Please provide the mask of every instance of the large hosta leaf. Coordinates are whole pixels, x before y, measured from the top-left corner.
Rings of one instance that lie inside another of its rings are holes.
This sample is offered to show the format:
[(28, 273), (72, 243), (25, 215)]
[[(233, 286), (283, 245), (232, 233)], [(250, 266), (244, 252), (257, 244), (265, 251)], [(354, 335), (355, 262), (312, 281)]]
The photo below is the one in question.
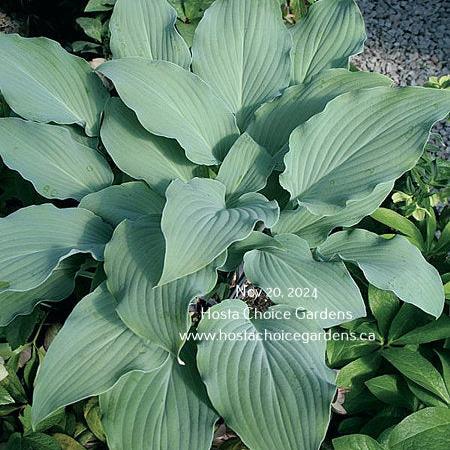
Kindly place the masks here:
[(255, 116), (247, 131), (258, 143), (264, 147), (273, 155), (284, 153), (288, 150), (289, 136), (295, 128), (323, 110), (329, 101), (344, 93), (360, 89), (381, 86), (388, 86), (392, 84), (392, 80), (380, 74), (365, 72), (350, 72), (344, 69), (327, 70), (315, 77), (310, 82), (290, 87), (284, 91), (282, 95), (271, 102), (265, 104), (256, 111)]
[(239, 133), (234, 116), (222, 100), (217, 97), (213, 89), (196, 75), (172, 63), (164, 61), (151, 61), (140, 58), (125, 58), (120, 60), (109, 61), (101, 66), (99, 70), (113, 81), (123, 101), (136, 112), (139, 120), (148, 131), (158, 135), (177, 139), (186, 152), (189, 159), (199, 164), (214, 165), (221, 161), (237, 138)]
[(59, 209), (50, 204), (24, 208), (0, 220), (0, 290), (25, 291), (37, 287), (47, 279), (62, 260), (76, 253), (89, 253), (95, 258), (99, 260), (103, 259), (104, 246), (109, 241), (112, 229), (105, 223), (91, 212), (80, 208)]
[(160, 216), (146, 216), (134, 222), (126, 221), (119, 225), (105, 251), (105, 271), (108, 277), (107, 282), (110, 291), (118, 302), (117, 312), (126, 325), (145, 340), (159, 345), (176, 356), (184, 341), (182, 334), (187, 332), (190, 326), (190, 319), (188, 315), (188, 305), (194, 297), (206, 294), (214, 288), (217, 280), (216, 267), (224, 263), (224, 255), (209, 266), (195, 273), (160, 287), (155, 287), (160, 279), (163, 267), (165, 242), (160, 226)]
[[(223, 316), (219, 319), (204, 317), (199, 325), (199, 332), (216, 334), (216, 339), (201, 340), (197, 358), (199, 370), (213, 405), (218, 412), (249, 448), (261, 450), (288, 449), (317, 449), (323, 439), (330, 417), (330, 405), (334, 391), (334, 373), (325, 364), (325, 340), (316, 340), (305, 343), (307, 336), (316, 335), (322, 331), (314, 321), (297, 319), (293, 308), (286, 306), (276, 306), (269, 309), (269, 313), (289, 314), (291, 318), (278, 320), (274, 318), (254, 320), (248, 318), (249, 311), (242, 301), (225, 301), (210, 310)], [(283, 333), (292, 337), (297, 333), (298, 340), (277, 338)], [(233, 339), (233, 333), (237, 336), (254, 336), (249, 338)], [(220, 332), (227, 337), (219, 339)]]
[(17, 170), (26, 179), (32, 182), (38, 192), (44, 197), (62, 199), (72, 198), (78, 200), (89, 193), (97, 191), (113, 183), (113, 174), (104, 158), (95, 150), (77, 142), (68, 130), (63, 127), (26, 121), (16, 118), (2, 118), (0, 122), (0, 154), (5, 164), (12, 169)]
[(310, 247), (315, 247), (325, 241), (330, 231), (337, 227), (350, 227), (360, 222), (364, 217), (369, 215), (378, 208), (393, 188), (395, 182), (389, 182), (378, 185), (370, 195), (362, 199), (349, 201), (346, 207), (333, 216), (323, 216), (312, 214), (306, 207), (300, 206), (294, 210), (286, 210), (281, 212), (279, 222), (270, 230), (275, 234), (293, 233), (308, 241)]
[(238, 198), (245, 193), (256, 192), (264, 188), (268, 178), (273, 168), (273, 160), (270, 154), (264, 148), (259, 145), (245, 132), (234, 144), (221, 165), (216, 179), (221, 182), (226, 186), (227, 200), (231, 201)]
[(187, 159), (183, 150), (175, 140), (154, 135), (145, 130), (139, 122), (133, 111), (128, 108), (117, 98), (112, 98), (106, 107), (104, 120), (102, 124), (101, 133), (102, 142), (118, 167), (133, 178), (144, 180), (154, 189), (163, 195), (167, 187), (173, 179), (178, 178), (187, 181), (200, 174), (200, 168)]
[(164, 206), (165, 199), (142, 182), (129, 182), (121, 185), (111, 186), (96, 193), (91, 194), (83, 198), (80, 203), (79, 207), (89, 210), (99, 216), (112, 225), (116, 226), (125, 219), (135, 220), (145, 215), (152, 214), (161, 214)]
[(368, 231), (358, 229), (351, 231), (344, 231), (333, 234), (324, 244), (319, 247), (319, 252), (323, 257), (330, 258), (337, 256), (344, 260), (352, 262), (358, 265), (364, 273), (368, 281), (377, 288), (394, 292), (399, 298), (420, 308), (430, 314), (439, 317), (444, 305), (444, 291), (438, 271), (424, 259), (420, 251), (408, 241), (405, 237), (398, 235), (392, 239), (386, 239)]
[(329, 103), (323, 112), (315, 116), (294, 130), (290, 138), (290, 150), (284, 158), (286, 169), (280, 177), (280, 182), (290, 193), (292, 199), (296, 200), (316, 215), (332, 215), (344, 208), (348, 200), (356, 200), (368, 196), (378, 184), (396, 179), (414, 166), (421, 155), (431, 127), (435, 122), (444, 117), (450, 109), (450, 91), (414, 87), (396, 88), (378, 87), (344, 94)]
[(177, 17), (176, 11), (169, 4), (166, 0), (122, 0), (117, 0), (110, 22), (111, 39), (110, 44), (112, 53), (115, 58), (134, 57), (143, 57), (155, 60), (167, 60), (186, 68), (190, 67), (191, 57), (188, 47), (175, 28)]
[(32, 416), (34, 426), (62, 407), (86, 398), (103, 393), (113, 387), (122, 376), (134, 370), (149, 372), (161, 366), (167, 360), (167, 352), (155, 345), (147, 344), (125, 327), (115, 311), (115, 301), (103, 283), (94, 292), (83, 299), (75, 308), (49, 348), (36, 380), (33, 401)]
[(6, 326), (19, 315), (27, 315), (31, 313), (36, 305), (44, 301), (49, 302), (54, 302), (63, 300), (71, 294), (75, 286), (75, 282), (74, 277), (80, 266), (79, 258), (75, 256), (62, 261), (46, 281), (37, 287), (28, 291), (22, 292), (6, 291), (0, 293), (0, 327)]
[(0, 59), (2, 63), (0, 69), (0, 90), (10, 107), (18, 114), (24, 118), (40, 122), (54, 122), (62, 124), (78, 124), (85, 127), (87, 134), (91, 136), (98, 134), (100, 115), (109, 95), (98, 76), (94, 73), (86, 61), (68, 53), (56, 42), (45, 38), (23, 38), (14, 34), (10, 35), (0, 34)]
[(244, 271), (251, 282), (265, 290), (274, 303), (286, 304), (311, 311), (322, 326), (328, 327), (365, 316), (366, 312), (363, 300), (356, 284), (350, 276), (344, 264), (340, 262), (322, 262), (314, 260), (307, 242), (296, 235), (284, 234), (274, 238), (283, 248), (269, 247), (251, 251), (244, 256)]
[(197, 372), (195, 359), (191, 353), (184, 352), (183, 359), (186, 365), (180, 365), (174, 357), (169, 358), (165, 364), (158, 369), (146, 374), (137, 372), (127, 375), (110, 391), (100, 397), (100, 402), (103, 415), (102, 419), (108, 439), (109, 448), (113, 450), (123, 450), (127, 449), (140, 450), (154, 449), (161, 450), (209, 450), (211, 446), (214, 424), (218, 418), (210, 403), (204, 386)]
[(279, 4), (274, 0), (216, 0), (206, 13), (197, 28), (192, 48), (193, 56), (193, 71), (213, 87), (237, 115), (239, 126), (244, 129), (255, 109), (264, 102), (278, 95), (281, 90), (288, 86), (291, 66), (290, 61), (291, 38), (281, 18)]
[(248, 237), (231, 245), (227, 252), (227, 259), (223, 266), (219, 268), (221, 271), (230, 272), (236, 269), (242, 261), (245, 254), (250, 251), (256, 249), (262, 249), (268, 247), (283, 248), (282, 244), (268, 235), (258, 231), (253, 231)]
[(366, 36), (363, 18), (354, 0), (320, 0), (309, 8), (308, 14), (297, 23), (292, 29), (293, 46), (291, 54), (292, 58), (292, 65), (291, 84), (298, 84), (309, 79), (323, 70), (331, 68), (348, 67), (349, 57), (362, 51)]
[(226, 187), (217, 180), (196, 178), (187, 183), (177, 180), (173, 181), (167, 190), (166, 195), (167, 201), (163, 213), (161, 225), (166, 242), (166, 249), (163, 273), (159, 285), (164, 284), (200, 270), (220, 255), (234, 242), (245, 239), (252, 232), (253, 228), (258, 221), (264, 222), (267, 227), (273, 226), (279, 218), (279, 208), (275, 201), (269, 202), (262, 194), (252, 193), (245, 194), (233, 203), (233, 207), (227, 207), (225, 200)]

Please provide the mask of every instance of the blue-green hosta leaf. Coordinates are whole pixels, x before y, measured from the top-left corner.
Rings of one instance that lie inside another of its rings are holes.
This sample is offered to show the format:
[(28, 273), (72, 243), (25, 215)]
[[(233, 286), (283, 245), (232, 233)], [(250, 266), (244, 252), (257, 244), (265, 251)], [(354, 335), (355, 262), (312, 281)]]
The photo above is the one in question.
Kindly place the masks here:
[(365, 230), (359, 229), (355, 230), (338, 232), (330, 236), (326, 242), (319, 247), (319, 252), (323, 257), (330, 258), (337, 256), (344, 260), (357, 264), (364, 273), (368, 281), (377, 288), (394, 292), (399, 298), (420, 308), (424, 311), (436, 317), (441, 315), (444, 305), (444, 292), (438, 271), (424, 259), (420, 251), (403, 236), (398, 235), (392, 239), (387, 239)]
[(239, 134), (235, 117), (222, 100), (216, 96), (214, 90), (196, 75), (172, 63), (164, 61), (152, 61), (141, 58), (125, 58), (120, 60), (109, 61), (100, 67), (99, 71), (112, 80), (122, 99), (128, 107), (135, 111), (139, 120), (148, 131), (157, 135), (176, 139), (185, 150), (188, 158), (197, 164), (214, 165), (221, 162)]
[(61, 125), (61, 127), (69, 131), (71, 138), (80, 144), (95, 150), (98, 148), (99, 139), (98, 136), (90, 137), (85, 134), (84, 130), (79, 127), (75, 125)]
[(145, 215), (152, 214), (161, 214), (164, 206), (165, 199), (142, 182), (130, 182), (119, 185), (111, 186), (98, 192), (88, 195), (81, 200), (79, 207), (86, 209), (91, 211), (112, 225), (116, 226), (125, 219), (135, 220)]
[(299, 84), (309, 79), (323, 70), (333, 68), (348, 67), (349, 57), (362, 52), (366, 36), (363, 18), (354, 0), (319, 0), (310, 7), (307, 15), (303, 18), (291, 29), (293, 41), (293, 46), (291, 54), (292, 62), (291, 84)]
[(154, 60), (164, 60), (172, 62), (188, 69), (191, 61), (190, 51), (186, 44), (175, 28), (177, 17), (176, 10), (165, 0), (121, 0), (117, 0), (109, 25), (111, 34), (110, 46), (114, 58), (135, 57), (142, 57)]
[(140, 371), (149, 372), (161, 366), (166, 360), (168, 354), (158, 346), (146, 343), (127, 328), (120, 319), (115, 310), (116, 302), (103, 283), (94, 292), (87, 296), (77, 305), (52, 343), (37, 376), (33, 399), (32, 415), (33, 425), (37, 424), (62, 407), (105, 392), (113, 387), (121, 377), (132, 371)]
[[(290, 314), (290, 319), (248, 319), (249, 310), (243, 302), (228, 300), (210, 310), (224, 316), (220, 319), (204, 317), (199, 326), (199, 333), (216, 333), (217, 338), (200, 341), (197, 358), (199, 371), (206, 385), (212, 404), (225, 421), (241, 438), (249, 448), (261, 450), (286, 449), (317, 449), (323, 439), (330, 417), (330, 405), (334, 392), (334, 372), (325, 365), (325, 351), (326, 343), (322, 340), (310, 340), (308, 344), (301, 340), (277, 339), (276, 333), (293, 336), (296, 332), (300, 336), (316, 334), (322, 332), (315, 321), (297, 319), (293, 308), (286, 306), (271, 307), (268, 312)], [(248, 338), (232, 340), (233, 334), (260, 336), (262, 340)], [(221, 332), (230, 338), (218, 339)]]
[(274, 303), (286, 304), (312, 312), (324, 328), (352, 320), (366, 315), (364, 303), (358, 288), (348, 272), (344, 264), (340, 262), (320, 262), (313, 259), (308, 243), (296, 235), (285, 234), (273, 238), (280, 243), (282, 248), (269, 247), (247, 253), (244, 257), (244, 271), (251, 282), (265, 291)]
[(224, 263), (224, 256), (203, 269), (185, 277), (160, 287), (155, 287), (160, 279), (163, 267), (165, 242), (160, 225), (160, 216), (146, 216), (134, 222), (126, 221), (119, 225), (105, 251), (105, 266), (108, 288), (118, 302), (117, 311), (124, 323), (134, 332), (145, 340), (159, 345), (177, 357), (184, 340), (181, 334), (186, 333), (191, 325), (188, 310), (189, 304), (194, 297), (207, 294), (213, 289), (217, 281), (216, 267)]
[(75, 282), (74, 277), (80, 266), (76, 257), (72, 257), (61, 262), (46, 281), (37, 287), (28, 291), (22, 292), (6, 291), (0, 293), (0, 327), (4, 327), (14, 320), (18, 315), (27, 315), (31, 313), (36, 305), (42, 302), (54, 302), (63, 300), (71, 294), (75, 286)]
[(217, 0), (207, 11), (197, 27), (192, 47), (193, 59), (193, 71), (214, 88), (217, 93), (222, 97), (237, 116), (239, 126), (244, 130), (256, 108), (277, 95), (288, 86), (291, 67), (290, 59), (291, 39), (288, 31), (282, 21), (279, 5), (275, 0)]
[(26, 179), (32, 182), (37, 191), (44, 197), (62, 199), (72, 198), (78, 200), (89, 193), (97, 191), (113, 183), (113, 174), (105, 159), (95, 150), (77, 142), (68, 130), (60, 126), (35, 123), (16, 118), (2, 118), (0, 122), (0, 154), (5, 164), (10, 168), (16, 170)]
[(268, 178), (272, 171), (274, 165), (271, 155), (262, 147), (255, 142), (250, 135), (244, 132), (234, 144), (221, 165), (216, 179), (226, 186), (226, 191), (227, 201), (231, 201), (235, 200), (246, 193), (259, 191), (265, 187)]
[(187, 159), (183, 150), (175, 140), (154, 135), (145, 130), (139, 122), (132, 110), (128, 108), (117, 98), (112, 98), (106, 106), (104, 120), (100, 131), (102, 140), (108, 152), (118, 167), (133, 178), (144, 180), (151, 188), (164, 195), (166, 189), (172, 180), (177, 178), (187, 181), (200, 174), (200, 168)]
[(173, 356), (161, 367), (149, 373), (133, 373), (126, 376), (111, 390), (99, 397), (103, 415), (102, 419), (108, 439), (109, 448), (116, 450), (122, 449), (145, 450), (149, 449), (168, 450), (210, 450), (214, 426), (218, 418), (210, 403), (204, 386), (197, 371), (194, 357), (184, 353), (182, 357), (186, 364), (181, 366)]
[(390, 450), (421, 450), (425, 448), (436, 450), (448, 450), (448, 439), (450, 432), (450, 409), (439, 407), (431, 407), (425, 408), (414, 413), (407, 417), (394, 428), (390, 434), (388, 444)]
[(349, 227), (358, 223), (366, 216), (370, 215), (384, 200), (393, 188), (395, 182), (388, 182), (377, 185), (373, 192), (368, 196), (362, 199), (349, 201), (346, 207), (333, 216), (324, 216), (316, 215), (308, 211), (306, 207), (300, 206), (294, 210), (286, 210), (281, 212), (279, 222), (270, 230), (275, 234), (279, 234), (290, 233), (295, 234), (308, 241), (310, 247), (315, 247), (324, 242), (331, 231), (337, 227)]
[(225, 201), (226, 187), (217, 180), (195, 178), (189, 182), (185, 183), (179, 180), (173, 181), (166, 192), (167, 201), (163, 213), (161, 225), (166, 242), (166, 248), (164, 268), (159, 285), (164, 284), (195, 272), (203, 268), (224, 252), (232, 243), (242, 240), (251, 234), (255, 225), (259, 221), (263, 222), (269, 228), (275, 224), (279, 215), (279, 208), (275, 201), (269, 202), (262, 194), (252, 193), (245, 194), (233, 203), (232, 207), (228, 207)]
[(289, 136), (295, 128), (323, 110), (329, 101), (344, 93), (361, 89), (379, 86), (388, 86), (392, 84), (392, 80), (380, 74), (365, 72), (352, 72), (342, 69), (327, 70), (313, 78), (310, 82), (290, 87), (284, 91), (282, 95), (271, 102), (264, 104), (256, 111), (254, 119), (246, 131), (254, 138), (254, 140), (267, 149), (272, 155), (283, 154), (288, 150)]
[(400, 88), (376, 87), (341, 95), (329, 103), (323, 112), (318, 114), (294, 130), (290, 138), (290, 150), (284, 158), (286, 169), (280, 177), (280, 184), (290, 192), (292, 199), (307, 207), (312, 213), (319, 215), (332, 215), (344, 208), (348, 200), (356, 200), (368, 196), (378, 184), (394, 180), (413, 167), (421, 155), (431, 127), (435, 122), (444, 117), (450, 109), (450, 91), (413, 87)]
[(86, 61), (68, 53), (57, 42), (44, 38), (23, 38), (15, 34), (0, 34), (0, 59), (2, 63), (0, 69), (0, 90), (10, 107), (18, 114), (24, 118), (40, 122), (55, 122), (61, 124), (78, 124), (84, 127), (90, 137), (98, 134), (100, 115), (109, 95), (101, 80), (92, 70)]
[(109, 240), (112, 232), (111, 227), (91, 212), (80, 208), (59, 209), (49, 204), (24, 208), (0, 220), (0, 291), (27, 291), (40, 285), (48, 278), (61, 261), (76, 253), (90, 253), (96, 260), (102, 260), (105, 245)]
[(228, 250), (225, 264), (220, 269), (221, 271), (230, 272), (236, 269), (242, 261), (245, 254), (250, 251), (256, 249), (262, 249), (268, 247), (283, 248), (279, 242), (268, 235), (258, 231), (253, 231), (248, 237), (231, 245)]

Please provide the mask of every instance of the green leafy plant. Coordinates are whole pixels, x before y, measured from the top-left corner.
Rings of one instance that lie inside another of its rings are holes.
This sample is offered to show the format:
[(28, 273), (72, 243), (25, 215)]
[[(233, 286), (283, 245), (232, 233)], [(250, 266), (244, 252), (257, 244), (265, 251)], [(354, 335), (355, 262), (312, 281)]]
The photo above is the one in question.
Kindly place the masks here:
[[(85, 15), (76, 19), (77, 24), (82, 28), (86, 35), (91, 40), (79, 40), (72, 43), (72, 50), (76, 53), (86, 54), (85, 53), (109, 55), (109, 24), (113, 8), (117, 0), (89, 0), (84, 10)], [(169, 0), (169, 3), (175, 8), (177, 15), (176, 27), (187, 43), (191, 46), (195, 30), (205, 11), (211, 4), (214, 0)], [(307, 13), (308, 7), (316, 0), (281, 0), (281, 12), (283, 17), (287, 24), (294, 24), (303, 16)], [(258, 14), (257, 5), (254, 9), (254, 15)]]
[(44, 326), (49, 316), (41, 309), (36, 309), (32, 315), (18, 317), (6, 327), (0, 330), (0, 442), (4, 442), (0, 447), (5, 450), (25, 449), (30, 450), (78, 450), (86, 448), (104, 449), (104, 436), (100, 418), (100, 412), (97, 399), (81, 402), (65, 411), (61, 410), (44, 421), (34, 431), (31, 422), (31, 397), (35, 377), (46, 351), (58, 328), (55, 324), (47, 328)]
[[(109, 55), (109, 37), (110, 39), (109, 26), (111, 16), (116, 0), (89, 0), (86, 5), (84, 11), (87, 15), (76, 19), (77, 24), (81, 27), (90, 41), (83, 40), (72, 42), (72, 50), (77, 53), (88, 53)], [(195, 30), (207, 7), (210, 6), (213, 0), (169, 0), (169, 2), (174, 8), (178, 17), (176, 23), (178, 30), (189, 45), (191, 45)], [(283, 3), (284, 11), (289, 17), (298, 11), (298, 7), (291, 9), (288, 1)], [(138, 3), (133, 7), (139, 7)], [(302, 11), (305, 7), (302, 3)], [(149, 26), (153, 25), (150, 21)], [(113, 18), (114, 27), (115, 22)]]
[[(369, 317), (344, 324), (335, 331), (344, 334), (352, 333), (353, 339), (348, 341), (329, 341), (327, 352), (329, 366), (340, 370), (336, 381), (342, 394), (336, 409), (340, 414), (334, 416), (334, 429), (345, 436), (333, 440), (334, 448), (414, 449), (423, 448), (424, 441), (432, 448), (446, 448), (448, 440), (441, 437), (448, 431), (448, 415), (450, 384), (448, 367), (449, 359), (450, 324), (447, 308), (438, 321), (413, 306), (402, 302), (390, 292), (377, 289), (358, 277), (358, 282), (367, 297), (370, 310)], [(390, 209), (380, 208), (371, 216), (388, 229), (376, 224), (366, 224), (380, 232), (400, 232), (426, 256), (441, 273), (447, 299), (449, 262), (448, 220), (444, 209), (437, 218), (433, 208), (427, 207), (424, 221), (416, 226), (413, 221)]]
[[(28, 206), (0, 220), (0, 325), (7, 325), (17, 316), (30, 314), (38, 303), (63, 301), (73, 290), (75, 274), (81, 269), (92, 277), (92, 291), (77, 304), (50, 346), (36, 378), (31, 415), (34, 429), (64, 407), (98, 395), (105, 435), (110, 449), (210, 449), (215, 424), (221, 417), (251, 450), (318, 449), (325, 435), (335, 392), (335, 372), (326, 366), (324, 329), (366, 316), (366, 305), (355, 281), (361, 274), (373, 285), (438, 319), (444, 308), (444, 291), (439, 273), (404, 236), (384, 237), (363, 229), (348, 229), (376, 210), (393, 189), (394, 181), (418, 162), (433, 124), (446, 116), (450, 108), (450, 92), (438, 89), (393, 87), (391, 80), (378, 74), (348, 71), (348, 57), (361, 51), (365, 37), (363, 18), (352, 0), (318, 0), (292, 29), (284, 26), (278, 0), (217, 0), (207, 11), (196, 29), (191, 51), (175, 27), (178, 12), (163, 0), (116, 1), (110, 24), (112, 59), (93, 71), (89, 65), (46, 38), (25, 39), (15, 35), (0, 35), (0, 90), (15, 116), (0, 119), (0, 153), (5, 164), (33, 183), (37, 193), (53, 202), (80, 202)], [(111, 96), (101, 79), (109, 78), (119, 96)], [(190, 317), (200, 304), (200, 317)]]
[[(364, 448), (360, 442), (368, 442), (368, 448), (401, 449), (406, 448), (419, 449), (424, 442), (429, 442), (432, 449), (446, 449), (446, 440), (441, 435), (448, 430), (448, 415), (450, 398), (449, 357), (448, 343), (450, 336), (450, 321), (447, 314), (443, 314), (437, 321), (410, 305), (402, 303), (391, 293), (369, 286), (369, 302), (372, 314), (369, 318), (342, 325), (341, 333), (351, 332), (358, 337), (351, 342), (332, 341), (328, 344), (327, 355), (331, 367), (340, 368), (337, 383), (343, 393), (339, 411), (342, 415), (337, 427), (338, 433), (348, 435), (334, 440), (334, 448)], [(370, 333), (375, 337), (370, 340), (366, 339)]]

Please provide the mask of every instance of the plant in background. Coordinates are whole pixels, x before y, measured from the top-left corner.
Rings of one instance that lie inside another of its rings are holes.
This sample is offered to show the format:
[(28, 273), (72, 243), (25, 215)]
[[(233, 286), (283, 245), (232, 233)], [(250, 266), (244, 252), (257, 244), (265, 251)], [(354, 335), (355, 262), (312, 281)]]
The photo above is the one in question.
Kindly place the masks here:
[[(81, 53), (102, 54), (106, 56), (110, 56), (109, 45), (109, 24), (111, 13), (117, 0), (89, 0), (84, 10), (87, 15), (76, 19), (77, 24), (82, 28), (86, 35), (94, 41), (79, 40), (72, 43), (72, 50), (76, 53)], [(169, 3), (175, 8), (177, 15), (176, 27), (189, 46), (191, 45), (196, 27), (203, 16), (204, 11), (210, 6), (213, 0), (169, 0)], [(308, 7), (317, 0), (281, 0), (281, 10), (283, 17), (287, 24), (293, 24), (307, 13)], [(256, 6), (254, 14), (258, 15), (258, 10)]]
[(74, 39), (78, 33), (73, 17), (78, 15), (81, 11), (86, 0), (47, 0), (43, 1), (37, 0), (2, 0), (1, 4), (1, 8), (3, 12), (14, 15), (21, 26), (21, 32), (28, 36), (39, 36), (44, 35), (63, 43), (64, 45)]
[[(445, 153), (446, 145), (441, 135), (433, 132), (422, 156), (415, 167), (396, 182), (395, 189), (392, 199), (394, 203), (393, 208), (407, 217), (411, 216), (420, 223), (424, 223), (425, 219), (435, 213), (431, 210), (436, 207), (443, 211), (441, 215), (444, 223), (448, 223), (448, 201), (450, 194), (449, 180), (450, 176), (450, 164)], [(437, 89), (450, 89), (450, 75), (439, 77), (431, 77), (425, 86)]]
[[(402, 302), (390, 292), (380, 290), (368, 284), (359, 275), (358, 282), (368, 300), (370, 311), (369, 317), (343, 324), (336, 331), (340, 333), (353, 332), (357, 339), (347, 342), (336, 340), (328, 343), (327, 354), (329, 365), (339, 370), (337, 384), (343, 394), (339, 416), (335, 416), (333, 427), (337, 433), (347, 435), (333, 440), (334, 449), (363, 448), (375, 449), (404, 448), (405, 442), (412, 442), (413, 448), (420, 448), (429, 438), (431, 448), (439, 448), (437, 436), (446, 429), (449, 418), (450, 392), (450, 322), (447, 311), (437, 320), (411, 305)], [(382, 233), (400, 232), (423, 253), (424, 257), (440, 271), (444, 285), (446, 299), (450, 299), (450, 263), (448, 256), (450, 249), (450, 228), (447, 205), (438, 216), (430, 205), (424, 210), (424, 218), (416, 223), (391, 209), (380, 208), (371, 215), (377, 222), (365, 224), (372, 230)], [(427, 195), (430, 186), (421, 179), (416, 191), (418, 197)], [(367, 340), (368, 333), (372, 333), (375, 339)]]
[[(36, 309), (33, 314), (18, 317), (6, 327), (0, 330), (0, 442), (8, 442), (0, 445), (1, 450), (14, 450), (18, 449), (37, 450), (59, 450), (63, 449), (82, 450), (86, 447), (99, 450), (106, 448), (100, 417), (100, 412), (97, 399), (94, 398), (61, 411), (44, 421), (33, 431), (31, 421), (31, 398), (34, 380), (40, 364), (44, 358), (46, 350), (60, 327), (55, 323), (44, 331), (44, 324), (50, 317), (41, 309)], [(38, 345), (38, 340), (42, 340), (43, 345)]]
[[(83, 29), (86, 35), (94, 41), (77, 41), (72, 43), (72, 48), (75, 53), (91, 53), (95, 54), (102, 53), (106, 56), (110, 55), (109, 44), (110, 33), (109, 32), (109, 24), (111, 16), (116, 0), (89, 0), (84, 10), (88, 15), (76, 19), (77, 24)], [(169, 3), (175, 8), (178, 17), (176, 23), (177, 29), (181, 34), (187, 43), (191, 45), (195, 30), (206, 8), (210, 6), (213, 0), (169, 0)], [(292, 15), (292, 11), (289, 8), (289, 2), (283, 1), (286, 14)]]
[[(327, 430), (335, 388), (335, 372), (326, 366), (324, 329), (366, 316), (365, 302), (351, 273), (438, 319), (444, 309), (444, 291), (439, 273), (403, 235), (387, 238), (359, 228), (331, 233), (335, 228), (353, 226), (375, 211), (390, 193), (397, 178), (417, 164), (432, 125), (450, 110), (450, 91), (393, 87), (391, 80), (378, 74), (348, 71), (348, 57), (361, 51), (365, 37), (363, 19), (352, 0), (318, 0), (294, 27), (286, 29), (277, 0), (217, 0), (206, 12), (195, 32), (191, 51), (175, 28), (178, 13), (164, 0), (117, 1), (110, 22), (112, 59), (97, 70), (113, 83), (120, 97), (112, 97), (87, 62), (72, 56), (50, 39), (25, 39), (15, 35), (0, 35), (0, 91), (17, 116), (0, 119), (0, 153), (5, 164), (33, 183), (37, 193), (51, 201), (73, 199), (79, 206), (62, 208), (50, 203), (24, 208), (0, 220), (0, 326), (29, 313), (41, 302), (58, 302), (70, 295), (80, 265), (94, 276), (92, 291), (78, 303), (49, 348), (36, 379), (31, 415), (35, 429), (66, 406), (98, 395), (108, 445), (112, 449), (210, 449), (215, 424), (220, 416), (251, 450), (318, 449)], [(273, 304), (262, 317), (249, 309), (245, 287), (261, 288)], [(189, 314), (191, 302), (214, 296), (216, 303), (194, 325)], [(230, 279), (235, 293), (225, 295)]]
[[(369, 286), (368, 295), (371, 314), (369, 318), (357, 320), (341, 326), (338, 332), (343, 333), (353, 332), (358, 337), (351, 342), (333, 341), (328, 344), (327, 355), (330, 366), (340, 370), (336, 381), (341, 390), (345, 390), (342, 413), (344, 418), (338, 421), (338, 433), (348, 435), (334, 440), (335, 448), (363, 448), (364, 441), (369, 449), (404, 448), (406, 442), (412, 442), (413, 448), (417, 448), (429, 439), (432, 448), (445, 448), (446, 439), (439, 445), (439, 436), (446, 428), (450, 414), (450, 353), (449, 349), (450, 319), (446, 313), (436, 320), (409, 304), (400, 302), (392, 293)], [(376, 339), (367, 340), (368, 333), (372, 333)]]

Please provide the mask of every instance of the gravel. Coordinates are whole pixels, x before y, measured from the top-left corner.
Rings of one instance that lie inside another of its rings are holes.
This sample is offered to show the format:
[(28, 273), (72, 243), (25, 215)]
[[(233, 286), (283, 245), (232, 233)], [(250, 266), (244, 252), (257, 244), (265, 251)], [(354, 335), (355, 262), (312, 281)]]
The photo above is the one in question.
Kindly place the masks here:
[(398, 85), (422, 85), (432, 76), (441, 76), (450, 73), (450, 36), (448, 29), (450, 22), (450, 0), (404, 0), (398, 1), (376, 0), (357, 0), (365, 19), (368, 36), (365, 53), (354, 58), (354, 63), (361, 69), (380, 72), (390, 76)]
[[(382, 0), (357, 0), (365, 20), (368, 37), (364, 53), (353, 58), (353, 63), (362, 70), (374, 71), (382, 73), (393, 79), (395, 83), (402, 86), (413, 85), (422, 85), (432, 76), (439, 77), (450, 73), (450, 35), (448, 31), (450, 23), (450, 0), (402, 0), (398, 1)], [(441, 135), (445, 144), (442, 149), (442, 154), (450, 160), (450, 127), (448, 123), (439, 123), (433, 131)]]
[(17, 21), (8, 16), (4, 13), (0, 11), (0, 32), (11, 33), (16, 33), (20, 32), (21, 28), (21, 24)]

